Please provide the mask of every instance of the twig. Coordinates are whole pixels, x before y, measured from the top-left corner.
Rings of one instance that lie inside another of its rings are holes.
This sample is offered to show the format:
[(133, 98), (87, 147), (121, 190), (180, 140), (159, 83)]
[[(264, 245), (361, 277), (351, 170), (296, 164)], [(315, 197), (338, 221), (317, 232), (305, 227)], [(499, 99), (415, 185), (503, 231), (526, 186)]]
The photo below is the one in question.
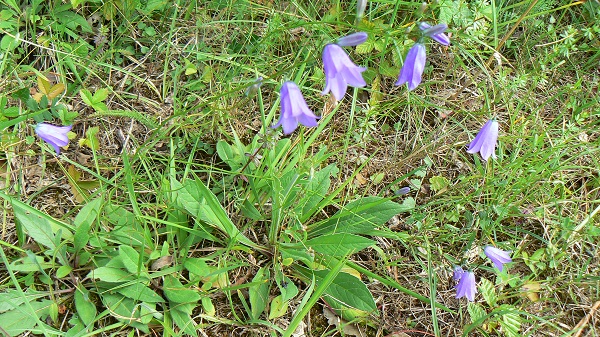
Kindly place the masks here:
[(582, 318), (572, 331), (574, 331), (579, 330), (572, 336), (575, 337), (579, 337), (582, 333), (584, 331), (584, 327), (588, 324), (590, 320), (593, 316), (600, 306), (600, 301), (596, 301), (586, 316)]

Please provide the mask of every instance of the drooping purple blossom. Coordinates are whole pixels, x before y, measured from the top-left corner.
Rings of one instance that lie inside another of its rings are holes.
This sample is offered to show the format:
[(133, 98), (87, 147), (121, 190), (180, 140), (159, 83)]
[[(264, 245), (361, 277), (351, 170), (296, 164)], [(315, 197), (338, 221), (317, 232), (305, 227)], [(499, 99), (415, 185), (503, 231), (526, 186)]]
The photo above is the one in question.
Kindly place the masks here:
[(459, 281), (462, 277), (465, 272), (460, 266), (455, 266), (453, 272), (453, 278), (455, 281)]
[(406, 58), (400, 73), (399, 80), (394, 84), (398, 86), (408, 82), (408, 87), (409, 91), (414, 90), (421, 82), (422, 73), (423, 73), (426, 61), (426, 50), (424, 45), (420, 43), (415, 43), (411, 48), (407, 54)]
[(348, 85), (355, 87), (364, 87), (366, 83), (362, 76), (362, 72), (366, 71), (366, 68), (360, 67), (355, 65), (343, 49), (338, 44), (327, 44), (323, 51), (323, 57), (324, 69), (326, 80), (326, 85), (322, 93), (324, 95), (331, 91), (338, 102), (345, 94)]
[(61, 154), (60, 153), (61, 147), (65, 146), (69, 143), (69, 139), (67, 134), (71, 129), (73, 125), (65, 126), (58, 126), (46, 123), (39, 123), (35, 128), (36, 134), (43, 140), (54, 148), (57, 155)]
[(455, 288), (457, 292), (456, 297), (458, 299), (462, 297), (466, 297), (470, 301), (474, 301), (476, 292), (477, 293), (475, 276), (473, 272), (469, 271), (465, 271), (461, 276), (459, 281)]
[(492, 246), (485, 246), (484, 251), (485, 255), (492, 261), (495, 267), (501, 271), (503, 270), (503, 265), (507, 263), (512, 262), (510, 255), (510, 251), (506, 251), (496, 248)]
[(307, 127), (313, 127), (317, 126), (317, 121), (320, 117), (316, 116), (309, 108), (298, 86), (293, 81), (286, 81), (282, 86), (280, 90), (281, 102), (281, 115), (278, 123), (272, 126), (274, 129), (282, 125), (284, 134), (290, 134), (296, 129), (299, 123)]
[(337, 40), (336, 44), (343, 47), (348, 46), (356, 46), (361, 44), (365, 42), (368, 38), (368, 34), (365, 32), (355, 32), (357, 33), (350, 34), (346, 36), (342, 37)]
[(407, 194), (411, 191), (410, 187), (406, 186), (395, 191), (395, 194), (399, 196), (399, 195), (403, 195)]
[(490, 156), (496, 160), (495, 150), (497, 143), (499, 128), (499, 123), (495, 120), (489, 120), (481, 129), (474, 139), (470, 144), (467, 152), (472, 154), (480, 152), (482, 158), (487, 161)]
[(418, 25), (423, 35), (427, 36), (439, 43), (446, 46), (450, 44), (450, 40), (448, 36), (443, 32), (448, 28), (447, 24), (443, 23), (437, 24), (439, 25), (432, 26), (424, 22), (420, 22)]
[(357, 16), (357, 21), (360, 21), (362, 18), (366, 9), (367, 4), (367, 0), (358, 0), (357, 3), (357, 13), (356, 18)]

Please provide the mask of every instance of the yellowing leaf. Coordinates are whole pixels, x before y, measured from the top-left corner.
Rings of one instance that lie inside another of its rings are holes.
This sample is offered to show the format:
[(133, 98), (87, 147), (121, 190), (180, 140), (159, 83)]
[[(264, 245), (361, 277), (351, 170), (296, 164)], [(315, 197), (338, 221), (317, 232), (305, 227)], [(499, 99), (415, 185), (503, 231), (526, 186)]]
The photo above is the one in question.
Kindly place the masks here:
[(50, 90), (45, 94), (47, 95), (49, 99), (53, 99), (57, 97), (64, 92), (65, 88), (65, 85), (62, 83), (58, 83), (51, 87)]
[(197, 70), (195, 66), (191, 65), (189, 65), (185, 70), (185, 75), (189, 75), (187, 76), (197, 73)]
[(68, 181), (72, 192), (77, 202), (82, 202), (89, 198), (89, 191), (99, 186), (99, 182), (96, 180), (80, 180), (81, 176), (81, 172), (76, 169), (74, 165), (70, 165), (67, 169)]
[(48, 94), (51, 90), (51, 86), (49, 81), (44, 77), (39, 76), (38, 75), (37, 80), (38, 87), (41, 93), (48, 95)]
[(537, 282), (533, 281), (527, 281), (522, 287), (525, 297), (526, 297), (533, 302), (535, 302), (539, 300), (539, 294), (538, 294), (541, 289), (541, 285)]

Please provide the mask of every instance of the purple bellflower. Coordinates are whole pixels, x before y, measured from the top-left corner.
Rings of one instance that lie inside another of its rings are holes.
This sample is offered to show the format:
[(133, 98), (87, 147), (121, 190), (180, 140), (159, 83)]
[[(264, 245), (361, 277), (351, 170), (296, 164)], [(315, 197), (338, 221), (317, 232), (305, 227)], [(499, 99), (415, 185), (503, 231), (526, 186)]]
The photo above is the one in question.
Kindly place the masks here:
[(367, 5), (367, 0), (358, 0), (357, 3), (357, 13), (356, 18), (357, 16), (357, 21), (360, 21), (362, 18), (366, 9)]
[(455, 281), (459, 281), (462, 277), (465, 272), (460, 266), (455, 266), (453, 272), (453, 278)]
[(422, 32), (422, 34), (429, 37), (439, 43), (446, 46), (450, 44), (450, 40), (448, 36), (443, 32), (448, 28), (447, 24), (443, 23), (433, 26), (431, 26), (425, 22), (421, 22), (418, 26)]
[(327, 44), (323, 51), (323, 57), (324, 69), (326, 80), (326, 85), (322, 93), (324, 95), (331, 91), (338, 102), (344, 97), (348, 85), (355, 87), (364, 87), (366, 83), (362, 76), (362, 72), (366, 71), (367, 68), (359, 67), (352, 62), (344, 50), (338, 44)]
[(281, 102), (281, 115), (278, 123), (271, 127), (276, 128), (282, 126), (285, 135), (290, 134), (296, 129), (299, 123), (307, 127), (313, 127), (317, 126), (317, 121), (315, 121), (321, 117), (316, 116), (309, 108), (298, 86), (293, 81), (286, 81), (282, 86), (280, 90)]
[(466, 297), (470, 301), (474, 301), (476, 292), (477, 293), (475, 276), (473, 272), (469, 271), (465, 271), (460, 277), (460, 279), (456, 287), (457, 292), (456, 297), (458, 299), (462, 297)]
[(421, 82), (422, 73), (423, 73), (426, 61), (426, 51), (425, 46), (421, 43), (415, 43), (411, 48), (408, 53), (400, 73), (398, 81), (394, 84), (398, 86), (408, 82), (408, 87), (409, 91), (414, 90)]
[(506, 263), (512, 262), (510, 255), (510, 251), (504, 251), (500, 249), (496, 248), (492, 246), (485, 246), (484, 251), (485, 255), (492, 261), (495, 267), (501, 271), (503, 270), (503, 265)]
[(67, 134), (71, 129), (73, 125), (65, 126), (56, 126), (51, 124), (45, 123), (39, 123), (35, 128), (36, 134), (55, 149), (57, 155), (59, 155), (61, 147), (65, 146), (69, 143), (69, 139)]
[(395, 193), (397, 196), (404, 195), (410, 193), (411, 190), (410, 187), (406, 186), (395, 191)]
[(496, 159), (495, 150), (497, 143), (499, 129), (499, 125), (497, 121), (493, 120), (489, 120), (481, 129), (474, 139), (470, 144), (467, 152), (472, 154), (480, 152), (482, 158), (487, 161), (490, 157)]
[(365, 42), (368, 38), (368, 34), (364, 32), (358, 32), (339, 38), (336, 43), (336, 44), (343, 47), (348, 46), (356, 46), (361, 44)]

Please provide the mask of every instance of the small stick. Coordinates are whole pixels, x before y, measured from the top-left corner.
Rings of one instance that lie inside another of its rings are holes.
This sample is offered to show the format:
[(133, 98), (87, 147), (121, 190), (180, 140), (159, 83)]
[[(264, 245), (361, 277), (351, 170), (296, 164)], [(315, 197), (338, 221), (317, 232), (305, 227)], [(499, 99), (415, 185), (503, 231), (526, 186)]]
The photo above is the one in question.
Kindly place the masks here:
[(596, 301), (586, 316), (582, 318), (572, 331), (579, 330), (572, 336), (575, 337), (579, 337), (582, 333), (584, 331), (584, 327), (588, 324), (590, 320), (593, 316), (600, 306), (600, 301)]

